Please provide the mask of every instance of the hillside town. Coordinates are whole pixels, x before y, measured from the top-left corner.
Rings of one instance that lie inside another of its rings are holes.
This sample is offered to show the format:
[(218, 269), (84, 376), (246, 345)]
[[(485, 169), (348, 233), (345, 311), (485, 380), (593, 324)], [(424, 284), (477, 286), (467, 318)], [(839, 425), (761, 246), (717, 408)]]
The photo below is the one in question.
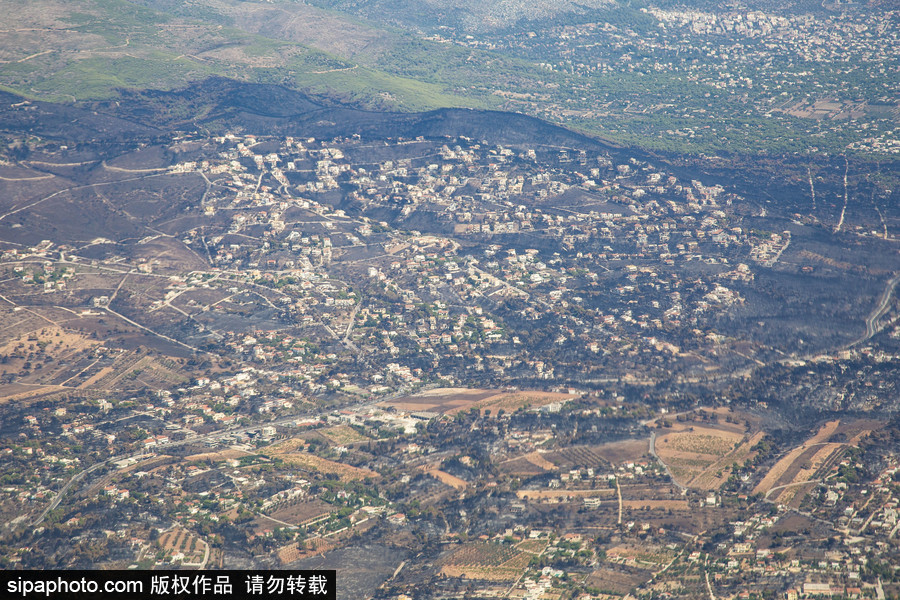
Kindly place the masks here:
[[(0, 563), (6, 568), (93, 567), (128, 568), (337, 567), (342, 594), (381, 597), (647, 598), (656, 597), (889, 597), (897, 593), (897, 429), (891, 401), (897, 357), (894, 286), (872, 257), (887, 240), (853, 214), (841, 227), (858, 242), (859, 254), (833, 254), (819, 240), (819, 220), (748, 203), (729, 182), (706, 183), (622, 150), (492, 143), (466, 138), (365, 140), (358, 136), (323, 139), (227, 133), (178, 135), (167, 148), (170, 164), (147, 163), (145, 150), (97, 162), (96, 175), (165, 177), (168, 192), (195, 185), (182, 204), (163, 202), (152, 232), (126, 245), (99, 234), (84, 242), (48, 240), (5, 247), (0, 258), (7, 341), (0, 351), (3, 409)], [(867, 302), (824, 304), (787, 290), (796, 278), (827, 282), (839, 272), (856, 278)], [(747, 321), (765, 323), (774, 301), (827, 316), (829, 325), (817, 330), (815, 319), (737, 334)], [(69, 150), (47, 144), (44, 157), (60, 162)], [(884, 420), (840, 414), (846, 411), (882, 411)], [(835, 326), (846, 322), (843, 343), (835, 348)]]

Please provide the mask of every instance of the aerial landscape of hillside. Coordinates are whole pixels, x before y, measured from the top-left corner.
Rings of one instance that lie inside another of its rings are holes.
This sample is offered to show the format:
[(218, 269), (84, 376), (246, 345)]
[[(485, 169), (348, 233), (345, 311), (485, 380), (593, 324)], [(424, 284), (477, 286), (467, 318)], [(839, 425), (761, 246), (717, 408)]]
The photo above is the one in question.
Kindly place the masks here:
[(891, 2), (648, 0), (420, 0), (6, 0), (0, 46), (0, 565), (3, 570), (336, 570), (336, 598), (521, 598), (900, 598), (900, 10)]

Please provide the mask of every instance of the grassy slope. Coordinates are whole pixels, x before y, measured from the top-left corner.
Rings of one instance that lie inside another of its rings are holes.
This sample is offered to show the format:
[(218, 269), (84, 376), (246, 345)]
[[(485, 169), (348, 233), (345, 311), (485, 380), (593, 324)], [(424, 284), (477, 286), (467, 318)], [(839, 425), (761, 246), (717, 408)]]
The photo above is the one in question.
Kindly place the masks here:
[[(492, 103), (455, 95), (443, 85), (421, 81), (343, 59), (299, 43), (266, 38), (233, 28), (168, 15), (121, 0), (86, 0), (66, 2), (12, 0), (11, 20), (0, 37), (5, 62), (0, 68), (0, 88), (27, 96), (52, 101), (86, 100), (113, 97), (117, 88), (174, 89), (211, 75), (221, 75), (251, 82), (278, 83), (328, 94), (369, 105), (404, 110), (420, 110), (443, 106), (489, 107)], [(30, 30), (20, 34), (12, 29)]]

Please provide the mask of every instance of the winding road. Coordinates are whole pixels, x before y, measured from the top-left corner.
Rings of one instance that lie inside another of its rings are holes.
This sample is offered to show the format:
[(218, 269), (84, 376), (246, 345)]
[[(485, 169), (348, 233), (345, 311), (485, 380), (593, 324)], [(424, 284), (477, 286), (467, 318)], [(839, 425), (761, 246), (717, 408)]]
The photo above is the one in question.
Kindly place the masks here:
[(879, 298), (879, 302), (870, 314), (866, 319), (866, 332), (864, 336), (851, 344), (851, 346), (857, 345), (866, 342), (882, 330), (884, 326), (878, 327), (877, 322), (887, 311), (896, 288), (900, 280), (900, 274), (898, 274), (888, 281), (885, 289)]

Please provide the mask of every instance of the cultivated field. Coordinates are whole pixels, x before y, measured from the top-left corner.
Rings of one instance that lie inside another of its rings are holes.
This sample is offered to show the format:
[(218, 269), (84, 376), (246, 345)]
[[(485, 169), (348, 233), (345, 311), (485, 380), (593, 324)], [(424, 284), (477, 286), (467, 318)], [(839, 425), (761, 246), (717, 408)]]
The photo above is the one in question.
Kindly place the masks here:
[(36, 311), (9, 311), (0, 315), (0, 339), (5, 341), (0, 347), (0, 357), (3, 361), (0, 372), (17, 374), (18, 381), (22, 384), (21, 389), (6, 386), (0, 393), (0, 401), (21, 400), (37, 394), (56, 390), (60, 391), (77, 387), (80, 382), (78, 378), (79, 373), (93, 362), (84, 359), (101, 343), (78, 333), (71, 332), (59, 326), (52, 325)]
[(470, 485), (465, 480), (435, 468), (431, 468), (424, 471), (442, 483), (458, 490), (464, 490)]
[(649, 448), (647, 438), (643, 439), (635, 439), (625, 440), (604, 444), (597, 446), (592, 446), (593, 451), (598, 455), (610, 463), (616, 465), (628, 462), (635, 462), (647, 456)]
[(670, 562), (675, 555), (673, 551), (660, 546), (648, 545), (643, 546), (627, 545), (620, 545), (606, 550), (607, 559), (611, 562), (647, 568), (656, 570)]
[(623, 499), (623, 507), (633, 509), (643, 509), (654, 510), (654, 509), (687, 511), (690, 507), (689, 503), (685, 500), (666, 500), (644, 499)]
[(870, 432), (883, 424), (878, 422), (862, 420), (845, 423), (835, 420), (823, 424), (816, 433), (799, 446), (792, 449), (771, 468), (753, 490), (753, 494), (762, 494), (780, 504), (794, 507), (798, 507), (807, 493), (813, 489), (819, 480), (835, 466), (847, 448), (855, 445)]
[(655, 440), (655, 449), (660, 459), (668, 468), (677, 482), (687, 487), (704, 490), (718, 490), (727, 480), (731, 473), (731, 465), (741, 465), (755, 456), (753, 449), (765, 435), (763, 431), (750, 431), (751, 424), (729, 416), (731, 422), (721, 422), (722, 416), (717, 410), (712, 416), (699, 421), (695, 415), (689, 415), (686, 420), (673, 423)]
[(573, 469), (598, 468), (602, 468), (609, 467), (609, 463), (602, 455), (598, 448), (593, 446), (571, 446), (564, 449), (544, 454), (543, 457), (557, 468), (561, 470), (566, 471)]
[(316, 456), (308, 453), (286, 453), (288, 454), (276, 455), (286, 463), (308, 471), (336, 475), (341, 481), (354, 480), (362, 480), (368, 478), (375, 478), (380, 477), (378, 473), (368, 469), (356, 467)]
[(515, 475), (529, 476), (557, 470), (557, 465), (547, 459), (543, 453), (536, 451), (500, 463), (499, 468), (503, 471)]
[(277, 554), (280, 564), (285, 565), (303, 559), (325, 553), (337, 547), (336, 540), (331, 539), (327, 540), (322, 538), (317, 537), (308, 539), (299, 544), (292, 543), (278, 550)]
[(623, 596), (629, 593), (632, 589), (650, 579), (652, 572), (634, 568), (620, 567), (616, 569), (605, 567), (591, 572), (585, 580), (586, 585), (603, 593), (619, 596)]
[(509, 459), (499, 464), (499, 469), (504, 472), (516, 476), (523, 476), (527, 477), (541, 474), (555, 469), (555, 466), (539, 456), (540, 460), (534, 460), (532, 455), (537, 453), (531, 453), (531, 454)]
[(298, 526), (308, 524), (331, 514), (336, 509), (331, 505), (319, 500), (309, 501), (300, 502), (279, 509), (269, 515), (273, 518), (283, 522)]
[(607, 469), (616, 464), (636, 461), (646, 457), (648, 448), (647, 440), (627, 440), (600, 445), (582, 446), (574, 446), (550, 452), (532, 452), (500, 463), (500, 469), (513, 475), (530, 476), (552, 471), (566, 471), (574, 469)]
[(489, 542), (480, 542), (465, 545), (455, 550), (448, 556), (438, 561), (441, 567), (440, 572), (444, 576), (493, 581), (515, 581), (527, 567), (535, 553), (531, 546), (527, 552), (514, 546)]
[(369, 441), (371, 438), (367, 437), (351, 427), (347, 425), (338, 425), (333, 427), (318, 430), (317, 432), (329, 441), (337, 445), (347, 445)]
[(616, 493), (614, 489), (608, 488), (603, 489), (590, 489), (574, 490), (570, 489), (544, 490), (518, 490), (516, 494), (518, 498), (536, 501), (565, 501), (569, 499), (577, 499), (593, 497), (598, 497), (610, 499), (615, 499)]
[(161, 550), (165, 552), (167, 559), (172, 560), (175, 556), (183, 555), (181, 559), (181, 563), (201, 564), (209, 550), (208, 544), (204, 541), (183, 528), (177, 528), (161, 534), (158, 543)]
[(112, 365), (104, 368), (82, 383), (80, 387), (88, 387), (106, 390), (135, 387), (158, 389), (167, 388), (188, 380), (177, 372), (177, 366), (172, 361), (144, 355), (140, 350), (123, 353), (117, 358)]
[(283, 440), (262, 449), (268, 454), (277, 455), (285, 454), (293, 452), (306, 445), (305, 439), (298, 437)]
[(293, 450), (304, 444), (303, 439), (293, 438), (262, 449), (259, 453), (272, 458), (279, 458), (285, 463), (295, 466), (307, 471), (335, 475), (343, 481), (380, 477), (378, 473), (368, 469), (356, 467), (317, 456), (313, 454), (304, 452), (297, 452)]
[(420, 393), (412, 396), (408, 396), (382, 403), (382, 406), (396, 408), (397, 410), (409, 412), (425, 411), (445, 414), (451, 411), (464, 410), (472, 406), (479, 401), (496, 396), (497, 391), (461, 388), (439, 388)]
[(783, 480), (790, 480), (768, 491), (767, 497), (780, 504), (794, 506), (794, 499), (798, 506), (803, 497), (816, 485), (816, 481), (811, 481), (825, 464), (833, 462), (829, 459), (838, 458), (846, 445), (838, 443), (820, 443), (805, 450), (788, 468), (784, 473)]

